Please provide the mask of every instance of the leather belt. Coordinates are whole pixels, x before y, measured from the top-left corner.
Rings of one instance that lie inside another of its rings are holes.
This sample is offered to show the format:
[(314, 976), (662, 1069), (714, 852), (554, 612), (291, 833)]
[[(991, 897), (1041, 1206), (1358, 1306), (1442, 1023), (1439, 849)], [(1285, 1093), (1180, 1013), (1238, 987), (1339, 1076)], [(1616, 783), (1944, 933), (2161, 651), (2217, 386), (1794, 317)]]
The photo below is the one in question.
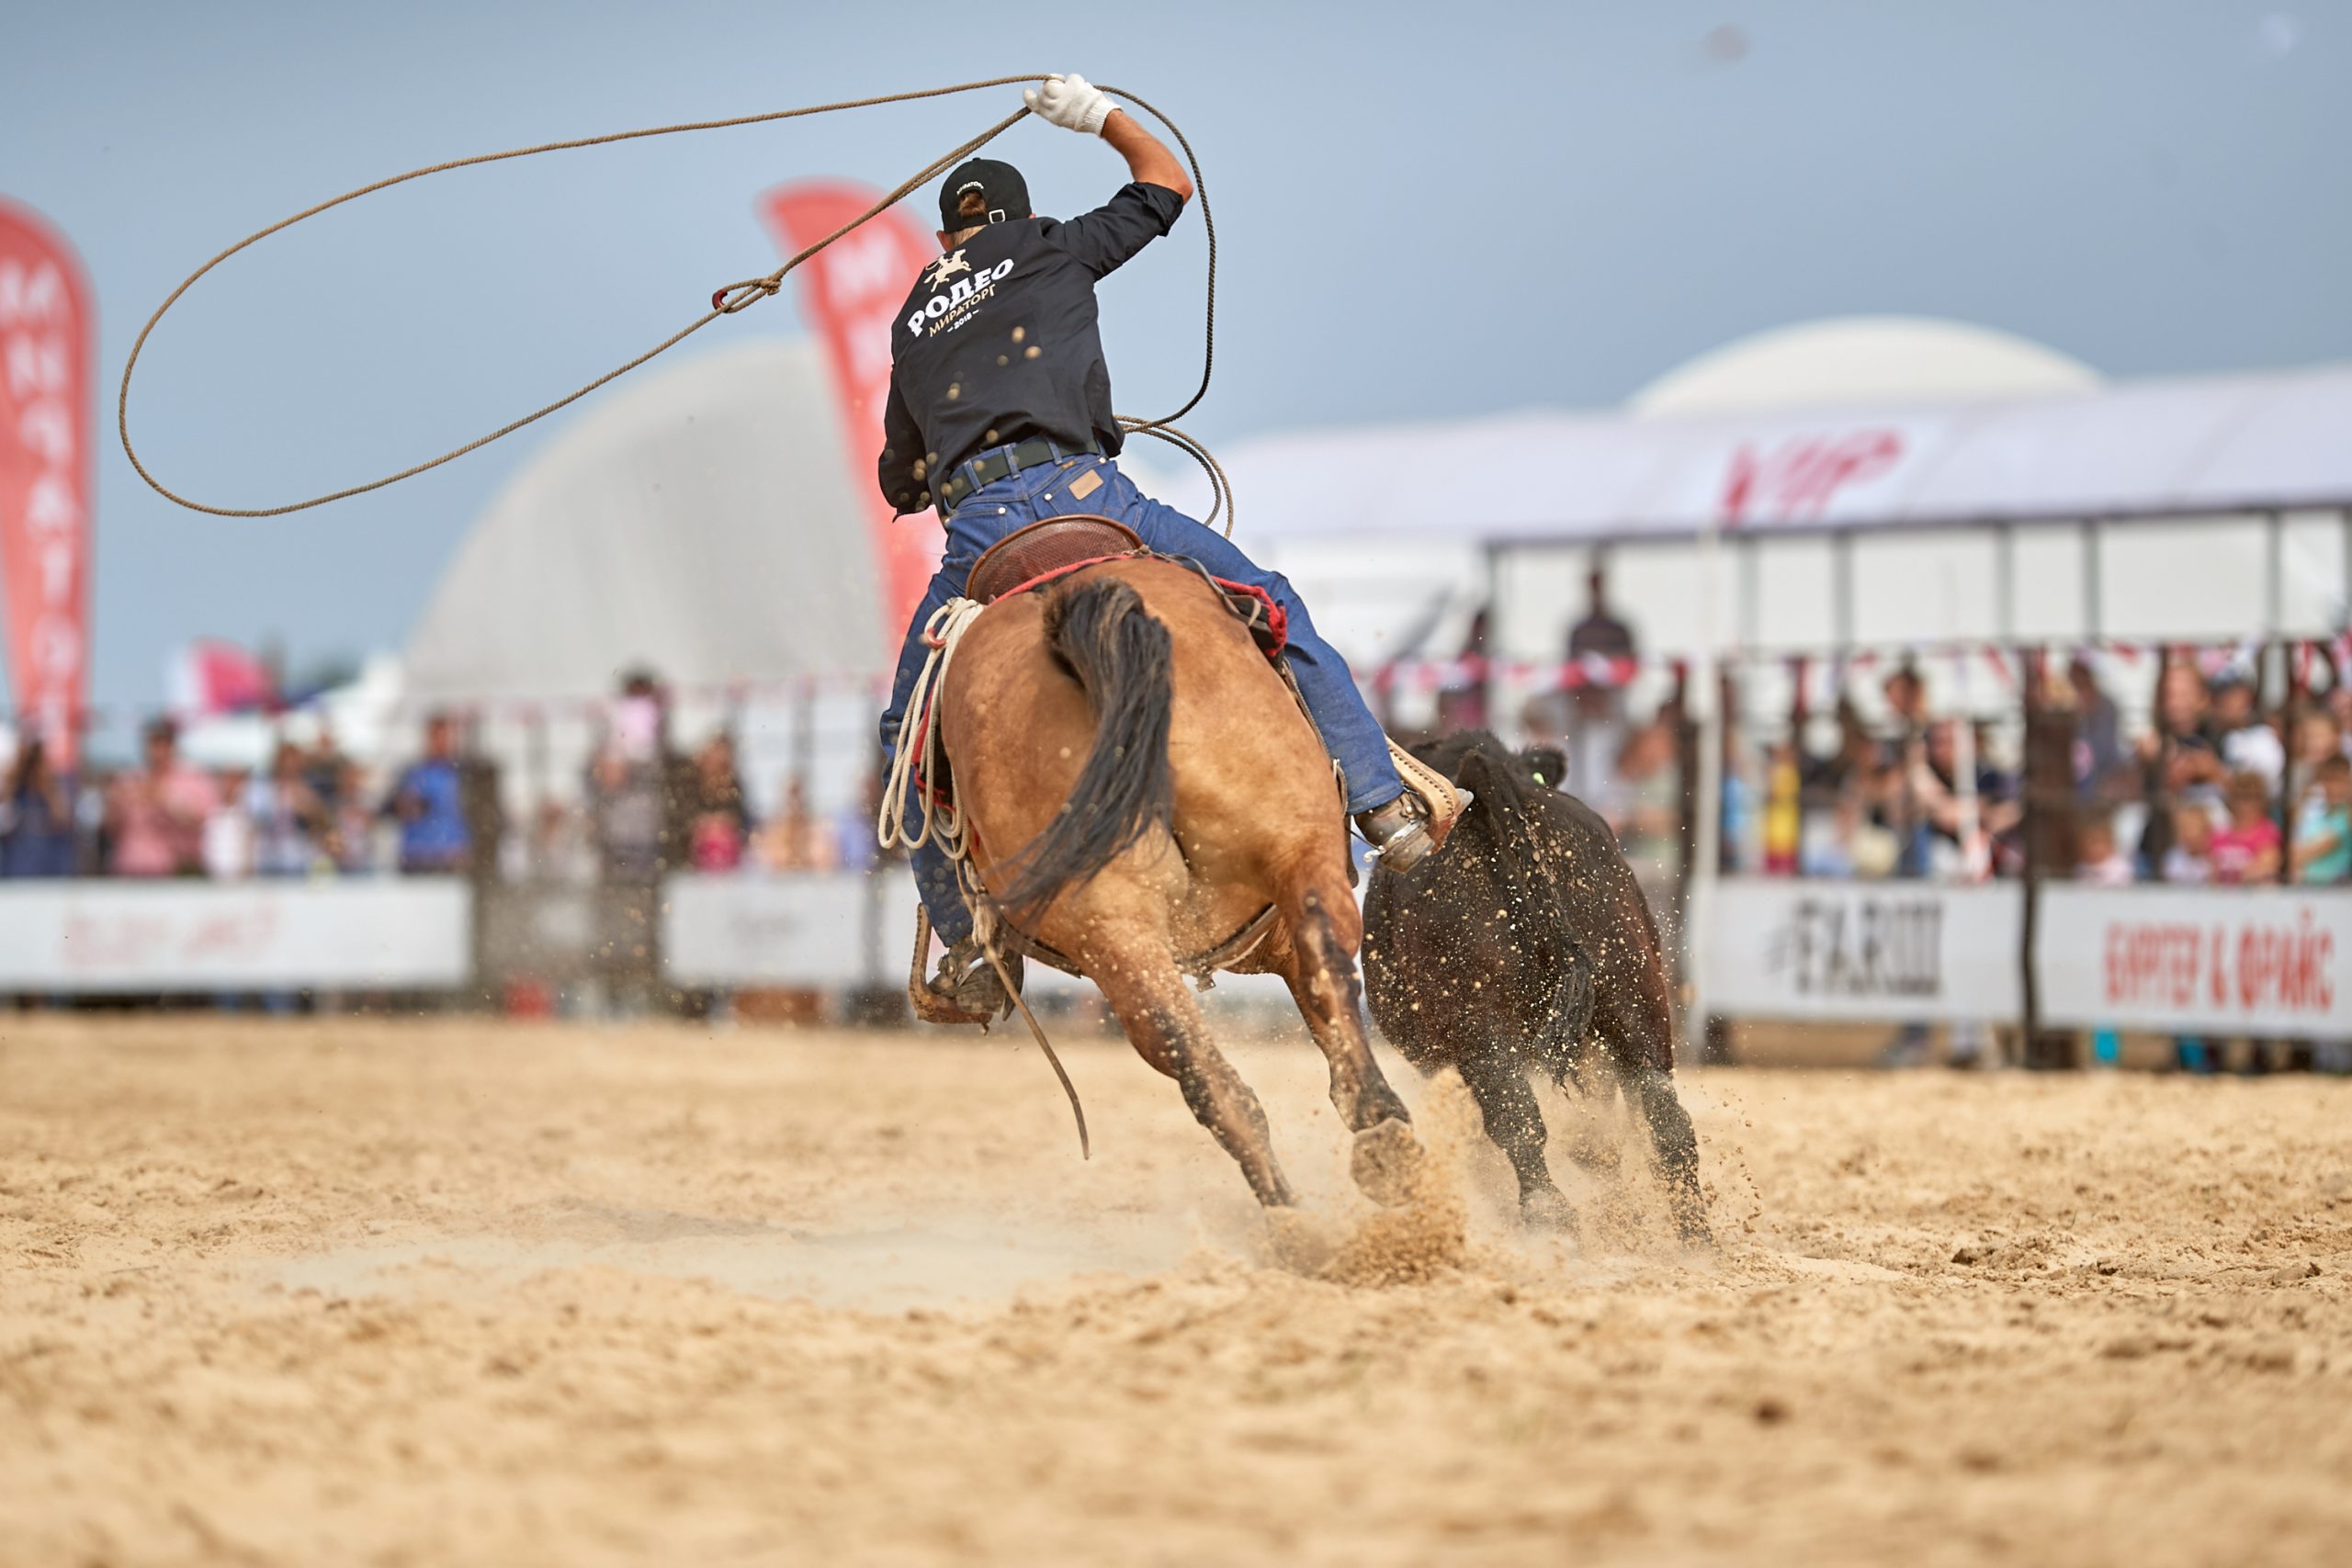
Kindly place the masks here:
[(1100, 455), (1099, 446), (1092, 442), (1070, 447), (1041, 436), (990, 449), (959, 465), (941, 488), (937, 506), (943, 519), (976, 490), (1007, 477), (1064, 458)]

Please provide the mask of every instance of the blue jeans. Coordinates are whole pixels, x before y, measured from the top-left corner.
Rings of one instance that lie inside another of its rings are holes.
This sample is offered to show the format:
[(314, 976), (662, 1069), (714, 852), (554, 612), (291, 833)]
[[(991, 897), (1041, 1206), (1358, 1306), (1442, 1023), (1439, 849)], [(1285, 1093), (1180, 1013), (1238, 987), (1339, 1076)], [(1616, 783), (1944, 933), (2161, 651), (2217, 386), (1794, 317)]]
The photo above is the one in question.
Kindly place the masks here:
[[(949, 516), (944, 559), (909, 627), (880, 730), (886, 751), (893, 747), (910, 691), (928, 652), (920, 635), (929, 616), (949, 599), (958, 595), (980, 553), (1011, 533), (1038, 520), (1066, 514), (1102, 516), (1125, 524), (1153, 550), (1195, 559), (1216, 576), (1265, 589), (1287, 615), (1286, 660), (1324, 743), (1343, 771), (1350, 813), (1370, 810), (1396, 798), (1404, 787), (1387, 754), (1385, 734), (1364, 703), (1343, 659), (1317, 633), (1305, 605), (1285, 578), (1257, 567), (1221, 534), (1142, 494), (1111, 459), (1084, 455), (1026, 469), (973, 491)], [(935, 931), (950, 943), (970, 933), (970, 919), (948, 861), (933, 843), (926, 843), (911, 853), (918, 887)], [(1103, 482), (1080, 500), (1069, 499), (1068, 486), (1091, 470)], [(908, 824), (919, 821), (920, 800), (909, 800)]]

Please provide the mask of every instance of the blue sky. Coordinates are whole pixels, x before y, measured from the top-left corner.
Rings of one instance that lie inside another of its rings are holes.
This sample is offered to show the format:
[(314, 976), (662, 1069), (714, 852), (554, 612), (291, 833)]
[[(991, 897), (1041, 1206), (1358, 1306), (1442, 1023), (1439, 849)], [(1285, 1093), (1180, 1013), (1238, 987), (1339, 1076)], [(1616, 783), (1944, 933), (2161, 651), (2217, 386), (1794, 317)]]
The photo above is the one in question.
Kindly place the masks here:
[[(1273, 6), (563, 4), (24, 4), (0, 36), (0, 192), (45, 212), (83, 251), (100, 299), (102, 425), (95, 697), (107, 705), (159, 700), (167, 650), (196, 634), (280, 642), (295, 662), (400, 644), (469, 522), (536, 444), (536, 431), (388, 492), (272, 523), (223, 522), (180, 511), (144, 490), (111, 439), (112, 389), (138, 325), (188, 269), (238, 236), (343, 188), (416, 164), (507, 145), (1031, 70), (1073, 70), (1144, 93), (1181, 120), (1203, 157), (1222, 236), (1217, 385), (1188, 426), (1214, 442), (1279, 428), (1614, 401), (1689, 355), (1750, 331), (1837, 312), (1909, 311), (1980, 321), (2037, 338), (2120, 377), (2352, 357), (2352, 4)], [(143, 451), (166, 481), (229, 505), (288, 500), (406, 465), (562, 392), (681, 325), (716, 285), (775, 265), (751, 203), (766, 185), (808, 175), (894, 182), (1012, 106), (1009, 93), (593, 151), (447, 175), (368, 199), (266, 243), (198, 287), (149, 346), (133, 407)], [(1106, 335), (1123, 408), (1172, 407), (1197, 374), (1201, 231), (1191, 222), (1106, 288)], [(1091, 205), (1120, 177), (1108, 151), (1034, 123), (1001, 141), (1048, 213)], [(710, 329), (693, 346), (799, 328), (781, 300)]]

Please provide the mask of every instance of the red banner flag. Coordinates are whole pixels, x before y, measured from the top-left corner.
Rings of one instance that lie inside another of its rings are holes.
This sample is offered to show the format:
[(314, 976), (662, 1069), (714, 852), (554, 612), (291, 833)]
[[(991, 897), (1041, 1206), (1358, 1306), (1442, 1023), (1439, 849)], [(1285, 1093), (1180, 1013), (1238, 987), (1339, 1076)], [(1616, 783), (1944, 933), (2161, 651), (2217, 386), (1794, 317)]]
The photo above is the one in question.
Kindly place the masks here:
[(46, 738), (57, 765), (73, 765), (87, 682), (90, 532), (93, 497), (92, 382), (95, 323), (87, 283), (77, 257), (61, 235), (28, 209), (0, 199), (0, 585), (5, 585), (11, 681), (21, 728)]
[[(926, 514), (898, 520), (879, 493), (876, 479), (891, 367), (891, 331), (899, 307), (922, 268), (934, 259), (936, 248), (928, 233), (903, 210), (893, 208), (833, 243), (797, 269), (807, 314), (823, 336), (839, 400), (854, 486), (868, 501), (870, 535), (883, 592), (885, 622), (893, 650), (900, 629), (910, 621), (940, 559), (944, 538), (934, 518)], [(844, 181), (807, 181), (778, 187), (763, 196), (758, 208), (784, 254), (791, 255), (831, 233), (869, 208), (883, 193)]]

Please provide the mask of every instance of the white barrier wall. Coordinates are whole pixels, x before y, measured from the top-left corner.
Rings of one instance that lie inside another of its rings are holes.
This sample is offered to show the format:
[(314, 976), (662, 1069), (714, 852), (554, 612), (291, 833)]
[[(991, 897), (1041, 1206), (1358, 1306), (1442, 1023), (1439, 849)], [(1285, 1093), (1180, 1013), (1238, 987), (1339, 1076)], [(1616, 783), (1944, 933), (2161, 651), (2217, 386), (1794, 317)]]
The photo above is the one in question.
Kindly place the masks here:
[(665, 974), (672, 983), (690, 987), (771, 986), (820, 987), (903, 980), (912, 940), (917, 902), (911, 875), (901, 874), (873, 878), (851, 874), (739, 874), (673, 877), (664, 891), (662, 940)]
[[(2242, 1035), (2352, 1038), (2352, 890), (2098, 888), (2059, 884), (2044, 886), (2036, 938), (2043, 1019), (2053, 1027), (2110, 1026)], [(1736, 877), (1720, 885), (1707, 944), (1706, 1005), (1722, 1016), (1882, 1021), (2015, 1020), (2023, 1010), (2018, 961), (2022, 890), (2013, 882), (1956, 886), (1920, 882), (1848, 883)]]
[(466, 885), (456, 877), (322, 882), (12, 882), (0, 885), (0, 992), (127, 993), (341, 987), (434, 989), (462, 986), (470, 975), (471, 906)]
[[(0, 991), (123, 993), (319, 987), (452, 988), (470, 980), (472, 901), (459, 878), (308, 882), (22, 882), (0, 884)], [(2352, 890), (2096, 888), (2053, 884), (2044, 889), (2037, 947), (2043, 1017), (2053, 1027), (2120, 1027), (2235, 1035), (2352, 1039)], [(1720, 885), (1707, 948), (1707, 1005), (1724, 1016), (1873, 1021), (2015, 1019), (2022, 1012), (2018, 959), (2021, 897), (2016, 883), (1962, 886), (1732, 878)], [(859, 874), (680, 877), (664, 891), (663, 953), (669, 977), (682, 986), (836, 987), (903, 979), (915, 908), (911, 880), (902, 873), (870, 879)], [(1072, 984), (1033, 965), (1041, 990)]]
[[(677, 876), (664, 889), (662, 951), (665, 975), (673, 985), (718, 989), (758, 986), (831, 988), (871, 983), (896, 987), (907, 978), (917, 904), (911, 874), (898, 869), (870, 879), (861, 873), (769, 874), (748, 873)], [(1287, 1003), (1287, 988), (1272, 976), (1221, 976), (1216, 982), (1219, 999)], [(1067, 976), (1041, 963), (1028, 964), (1023, 992), (1035, 996), (1092, 988), (1091, 983)]]

